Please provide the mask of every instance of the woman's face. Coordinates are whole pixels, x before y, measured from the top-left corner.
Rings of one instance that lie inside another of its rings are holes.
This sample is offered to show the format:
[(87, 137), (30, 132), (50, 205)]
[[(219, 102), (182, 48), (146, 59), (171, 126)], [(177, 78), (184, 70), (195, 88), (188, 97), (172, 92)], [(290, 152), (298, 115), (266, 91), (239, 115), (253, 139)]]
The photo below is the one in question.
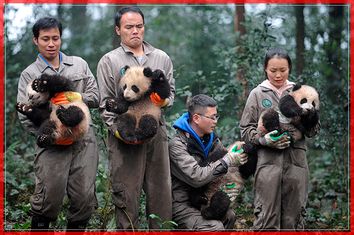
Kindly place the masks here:
[(265, 71), (269, 80), (271, 84), (277, 88), (281, 88), (288, 79), (289, 75), (289, 65), (287, 60), (283, 58), (275, 57), (269, 60), (266, 69), (265, 67)]

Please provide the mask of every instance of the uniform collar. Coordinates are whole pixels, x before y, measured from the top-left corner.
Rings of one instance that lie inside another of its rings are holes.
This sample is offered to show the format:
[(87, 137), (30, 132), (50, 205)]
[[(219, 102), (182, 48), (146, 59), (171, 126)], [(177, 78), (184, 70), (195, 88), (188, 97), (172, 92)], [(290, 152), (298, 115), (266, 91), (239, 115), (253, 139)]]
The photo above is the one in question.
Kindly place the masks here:
[[(38, 54), (37, 58), (36, 63), (39, 68), (42, 74), (48, 68), (56, 72), (57, 72), (45, 59), (41, 54)], [(59, 73), (63, 66), (64, 65), (69, 65), (69, 66), (73, 65), (73, 58), (68, 56), (61, 52), (59, 52), (60, 60), (60, 64)]]
[(283, 93), (283, 92), (288, 90), (293, 87), (295, 83), (287, 80), (284, 85), (280, 88), (279, 89), (275, 87), (270, 83), (268, 79), (266, 80), (265, 80), (259, 85), (263, 88), (266, 88), (268, 90), (272, 90), (280, 98)]
[[(145, 41), (143, 41), (143, 46), (144, 54), (147, 55), (149, 54), (155, 49), (152, 45)], [(126, 45), (121, 42), (121, 44), (120, 44), (123, 49), (125, 53), (130, 53), (134, 54), (133, 53)]]

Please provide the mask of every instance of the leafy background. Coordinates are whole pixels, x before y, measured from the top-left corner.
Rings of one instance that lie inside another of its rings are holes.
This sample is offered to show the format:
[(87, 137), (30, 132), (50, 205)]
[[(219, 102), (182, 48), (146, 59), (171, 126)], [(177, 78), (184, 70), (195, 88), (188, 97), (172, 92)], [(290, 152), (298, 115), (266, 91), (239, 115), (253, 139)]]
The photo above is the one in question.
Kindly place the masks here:
[[(177, 92), (175, 105), (166, 111), (170, 137), (174, 134), (171, 124), (185, 111), (185, 103), (190, 96), (201, 93), (213, 96), (219, 103), (218, 110), (221, 116), (217, 131), (226, 146), (240, 137), (239, 120), (249, 91), (264, 79), (262, 65), (265, 52), (271, 47), (277, 46), (288, 50), (294, 64), (290, 80), (315, 86), (319, 90), (321, 98), (321, 119), (322, 129), (319, 135), (308, 141), (308, 159), (310, 170), (310, 183), (306, 222), (306, 228), (310, 230), (349, 230), (349, 224), (349, 137), (349, 28), (349, 5), (295, 5), (253, 4), (239, 5), (230, 4), (226, 5), (140, 5), (145, 15), (146, 23), (145, 39), (153, 45), (166, 51), (173, 61)], [(81, 56), (89, 63), (91, 70), (95, 75), (98, 60), (106, 53), (119, 45), (119, 40), (114, 34), (114, 14), (122, 5), (59, 5), (7, 4), (5, 8), (5, 63), (6, 68), (5, 133), (5, 230), (26, 230), (30, 228), (29, 198), (34, 189), (34, 172), (33, 168), (34, 138), (25, 132), (18, 120), (15, 105), (19, 75), (36, 57), (37, 53), (32, 41), (31, 27), (36, 19), (49, 15), (57, 17), (61, 20), (65, 29), (62, 38), (62, 51), (68, 54)], [(89, 223), (89, 229), (100, 229), (115, 230), (114, 209), (111, 202), (109, 176), (107, 164), (107, 151), (105, 140), (107, 131), (96, 110), (92, 110), (92, 114), (100, 147), (100, 159), (96, 183), (99, 206)], [(234, 229), (249, 230), (253, 220), (253, 197), (252, 180), (247, 181), (245, 189), (238, 198), (235, 209), (238, 218)], [(66, 197), (61, 214), (51, 226), (59, 231), (65, 228), (68, 202)], [(140, 216), (141, 229), (147, 229), (145, 210), (145, 198), (142, 194)], [(165, 221), (161, 221), (161, 228), (167, 227)], [(157, 215), (147, 215), (157, 219)]]

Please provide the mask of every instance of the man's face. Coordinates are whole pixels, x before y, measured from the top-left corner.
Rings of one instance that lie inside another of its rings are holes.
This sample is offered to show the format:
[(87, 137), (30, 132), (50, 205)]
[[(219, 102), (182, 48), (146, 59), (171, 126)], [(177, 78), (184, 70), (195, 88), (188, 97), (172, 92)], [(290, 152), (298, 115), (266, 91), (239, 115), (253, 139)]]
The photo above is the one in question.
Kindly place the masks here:
[(58, 28), (52, 28), (48, 29), (43, 29), (39, 31), (39, 35), (38, 38), (33, 38), (33, 40), (35, 44), (38, 48), (39, 53), (47, 60), (50, 61), (54, 60), (58, 55), (61, 45), (61, 40), (60, 33)]
[(142, 16), (138, 13), (134, 12), (127, 12), (122, 15), (120, 23), (120, 27), (116, 26), (116, 32), (121, 38), (122, 43), (129, 47), (133, 49), (135, 49), (141, 46), (143, 42), (144, 36), (144, 24)]
[(207, 107), (204, 111), (197, 114), (193, 114), (199, 116), (195, 120), (200, 130), (200, 131), (203, 135), (212, 133), (214, 130), (217, 124), (218, 116), (217, 111), (217, 107)]

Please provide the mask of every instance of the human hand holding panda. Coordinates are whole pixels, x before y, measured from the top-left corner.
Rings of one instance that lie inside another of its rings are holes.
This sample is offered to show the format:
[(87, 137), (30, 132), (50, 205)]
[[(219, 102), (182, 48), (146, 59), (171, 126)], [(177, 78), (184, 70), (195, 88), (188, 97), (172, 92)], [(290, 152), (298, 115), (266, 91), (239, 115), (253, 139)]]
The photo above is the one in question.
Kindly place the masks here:
[(114, 133), (117, 138), (128, 144), (140, 144), (154, 136), (157, 132), (158, 127), (161, 114), (161, 105), (159, 102), (165, 103), (165, 100), (170, 96), (170, 85), (163, 72), (159, 69), (152, 71), (149, 67), (131, 66), (133, 67), (125, 66), (123, 70), (125, 71), (118, 84), (119, 87), (117, 97), (108, 99), (106, 101), (106, 110), (117, 114), (116, 124), (117, 128), (116, 132)]
[(90, 115), (89, 110), (85, 103), (82, 100), (81, 94), (74, 91), (73, 84), (68, 78), (58, 75), (53, 75), (43, 74), (38, 79), (34, 79), (28, 84), (27, 89), (28, 103), (16, 103), (16, 110), (24, 115), (38, 127), (37, 143), (38, 147), (47, 148), (54, 145), (69, 145), (81, 139), (88, 131)]

